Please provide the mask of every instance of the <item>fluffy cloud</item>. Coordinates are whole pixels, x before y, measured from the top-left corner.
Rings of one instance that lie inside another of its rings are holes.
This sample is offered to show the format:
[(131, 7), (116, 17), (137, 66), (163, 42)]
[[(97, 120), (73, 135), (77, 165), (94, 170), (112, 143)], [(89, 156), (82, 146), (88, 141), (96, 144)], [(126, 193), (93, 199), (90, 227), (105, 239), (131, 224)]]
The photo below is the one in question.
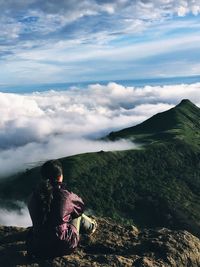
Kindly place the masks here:
[(1, 166), (0, 175), (2, 176), (23, 168), (24, 169), (46, 159), (61, 157), (90, 151), (109, 150), (116, 150), (134, 148), (134, 144), (123, 140), (115, 143), (95, 140), (107, 134), (111, 131), (120, 129), (138, 124), (156, 113), (166, 110), (172, 107), (184, 98), (188, 98), (199, 106), (200, 103), (196, 102), (200, 99), (200, 83), (188, 85), (148, 86), (143, 88), (127, 87), (114, 83), (110, 83), (106, 85), (96, 84), (89, 85), (87, 88), (72, 88), (65, 91), (49, 91), (40, 93), (22, 94), (24, 95), (0, 93), (0, 110), (1, 114), (0, 131), (0, 160)]
[(56, 136), (51, 136), (46, 139), (46, 141), (40, 142), (31, 142), (21, 146), (9, 148), (4, 150), (0, 152), (0, 162), (1, 166), (0, 175), (2, 176), (6, 176), (14, 172), (26, 169), (32, 168), (39, 165), (43, 162), (49, 159), (63, 157), (76, 154), (87, 152), (94, 152), (102, 150), (105, 151), (120, 150), (124, 150), (139, 147), (132, 143), (124, 140), (115, 142), (98, 141), (90, 140), (82, 138), (74, 138), (68, 135), (60, 135)]
[[(108, 35), (119, 34), (123, 32), (136, 32), (143, 29), (145, 24), (147, 27), (149, 22), (160, 19), (164, 19), (173, 15), (184, 16), (189, 13), (196, 15), (200, 14), (200, 5), (198, 0), (188, 1), (190, 0), (172, 0), (168, 1), (164, 0), (160, 0), (150, 1), (146, 0), (134, 1), (129, 0), (105, 1), (92, 0), (72, 1), (67, 1), (63, 0), (58, 2), (54, 0), (50, 1), (31, 0), (29, 1), (7, 1), (1, 0), (0, 5), (2, 13), (1, 18), (1, 22), (2, 26), (0, 32), (4, 41), (7, 41), (9, 37), (14, 38), (20, 37), (22, 41), (31, 38), (33, 34), (37, 37), (44, 38), (46, 39), (49, 33), (58, 32), (60, 38), (59, 30), (71, 36), (73, 32), (77, 34), (81, 35), (81, 29), (89, 34), (94, 33), (93, 25), (95, 28), (95, 32), (103, 32), (107, 31)], [(75, 24), (71, 24), (85, 17), (94, 17), (93, 20), (84, 21), (84, 28), (79, 22), (79, 27)], [(99, 19), (105, 22), (99, 24), (102, 26), (96, 27)], [(69, 24), (72, 25), (70, 29), (66, 28)], [(50, 37), (55, 39), (57, 35)], [(7, 37), (5, 33), (9, 33)], [(10, 27), (13, 30), (9, 31)]]
[[(198, 17), (185, 15), (189, 14), (198, 15), (200, 8), (199, 1), (174, 0), (136, 1), (127, 0), (105, 1), (92, 0), (72, 1), (42, 1), (38, 0), (20, 1), (8, 1), (0, 0), (1, 11), (0, 20), (0, 64), (1, 72), (0, 77), (1, 83), (11, 83), (15, 84), (28, 83), (36, 83), (93, 80), (116, 80), (120, 74), (120, 79), (129, 79), (141, 77), (159, 77), (163, 73), (167, 76), (174, 76), (194, 75), (198, 74), (199, 50), (198, 44), (199, 40), (198, 34), (199, 24)], [(154, 63), (160, 55), (160, 65)], [(170, 61), (165, 59), (171, 53)], [(182, 16), (186, 18), (177, 18)]]
[(0, 208), (0, 215), (1, 213), (0, 221), (0, 225), (10, 226), (27, 227), (32, 225), (29, 213), (27, 208), (24, 203), (18, 203), (21, 208), (20, 210), (12, 211), (14, 210), (9, 210), (2, 208)]
[(37, 10), (38, 9), (50, 14), (59, 13), (65, 13), (69, 14), (78, 13), (87, 14), (99, 12), (106, 12), (112, 14), (122, 9), (127, 9), (133, 7), (143, 10), (143, 12), (150, 9), (163, 9), (167, 12), (178, 12), (179, 8), (180, 9), (186, 8), (186, 12), (192, 11), (195, 15), (199, 10), (199, 1), (197, 0), (161, 0), (110, 0), (106, 1), (102, 0), (81, 0), (83, 1), (75, 0), (60, 0), (59, 3), (55, 0), (46, 0), (44, 1), (38, 0), (18, 1), (8, 0), (1, 0), (0, 3), (2, 10), (9, 12), (18, 11), (24, 11), (28, 9)]

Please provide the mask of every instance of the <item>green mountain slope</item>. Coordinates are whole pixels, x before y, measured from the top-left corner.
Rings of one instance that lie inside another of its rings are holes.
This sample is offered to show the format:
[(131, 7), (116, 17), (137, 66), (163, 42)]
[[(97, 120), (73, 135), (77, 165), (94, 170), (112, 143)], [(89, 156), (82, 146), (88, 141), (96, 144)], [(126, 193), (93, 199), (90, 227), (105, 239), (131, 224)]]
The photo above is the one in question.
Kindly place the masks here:
[[(198, 147), (199, 125), (199, 109), (189, 101), (183, 101), (173, 109), (154, 116), (150, 119), (142, 124), (114, 134), (114, 138), (136, 136), (136, 131), (139, 137), (148, 135), (154, 136), (154, 142), (142, 149), (136, 150), (109, 152), (88, 153), (65, 158), (61, 159), (64, 169), (64, 173), (65, 181), (68, 185), (69, 189), (82, 196), (88, 207), (98, 215), (111, 217), (122, 222), (134, 222), (140, 227), (146, 227), (163, 226), (171, 228), (187, 229), (200, 237), (200, 151)], [(0, 188), (0, 193), (1, 203), (8, 207), (13, 200), (22, 200), (27, 201), (29, 195), (40, 179), (39, 168), (35, 168), (1, 181)], [(167, 137), (163, 136), (159, 139), (155, 138), (159, 131), (161, 135), (167, 132), (171, 132)], [(173, 120), (166, 122), (166, 118), (173, 118)]]
[(131, 138), (137, 141), (151, 143), (157, 141), (162, 141), (160, 142), (169, 141), (176, 139), (183, 140), (193, 145), (200, 146), (200, 109), (188, 100), (182, 100), (180, 104), (173, 108), (164, 112), (155, 115), (149, 119), (140, 124), (133, 127), (127, 128), (117, 132), (112, 132), (108, 137), (109, 139), (114, 140), (120, 138)]

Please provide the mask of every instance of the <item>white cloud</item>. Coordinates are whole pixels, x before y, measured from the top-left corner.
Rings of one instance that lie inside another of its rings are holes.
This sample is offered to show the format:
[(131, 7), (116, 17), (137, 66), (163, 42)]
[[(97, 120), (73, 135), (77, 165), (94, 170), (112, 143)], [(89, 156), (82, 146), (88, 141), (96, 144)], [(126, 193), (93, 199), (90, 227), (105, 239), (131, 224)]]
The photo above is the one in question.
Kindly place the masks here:
[(115, 142), (102, 141), (98, 141), (90, 140), (82, 138), (73, 138), (72, 133), (69, 135), (51, 136), (46, 139), (48, 140), (41, 142), (31, 142), (22, 146), (14, 147), (16, 148), (5, 149), (0, 152), (0, 166), (1, 164), (0, 176), (6, 176), (14, 172), (31, 168), (39, 165), (43, 162), (50, 159), (55, 158), (59, 158), (82, 153), (89, 152), (103, 151), (124, 150), (139, 147), (130, 142), (123, 140)]
[(24, 203), (20, 203), (21, 209), (19, 210), (9, 210), (2, 208), (0, 208), (0, 225), (9, 226), (27, 227), (32, 225), (32, 224), (28, 210), (25, 204)]
[[(152, 57), (160, 57), (161, 65), (165, 65), (164, 58), (169, 54), (175, 55), (166, 67), (166, 75), (170, 76), (175, 75), (182, 76), (186, 73), (193, 75), (198, 74), (194, 69), (199, 57), (198, 52), (195, 60), (193, 54), (198, 51), (199, 35), (198, 19), (193, 16), (185, 16), (190, 13), (198, 16), (200, 8), (199, 1), (174, 0), (170, 1), (162, 0), (148, 1), (127, 1), (123, 0), (111, 1), (84, 0), (80, 1), (59, 1), (59, 5), (56, 1), (34, 1), (0, 1), (1, 14), (0, 19), (1, 26), (0, 31), (0, 58), (4, 59), (0, 63), (1, 71), (0, 78), (2, 83), (20, 84), (25, 83), (64, 82), (90, 80), (115, 79), (122, 73), (121, 79), (128, 79), (160, 75), (158, 66), (151, 63)], [(183, 62), (175, 68), (171, 65), (178, 60), (176, 53), (182, 52)], [(130, 69), (135, 69), (132, 73), (128, 70), (131, 63)], [(179, 15), (186, 18), (177, 19)], [(139, 67), (133, 67), (139, 63)]]
[[(44, 43), (40, 46), (32, 47), (30, 42), (26, 43), (20, 48), (16, 48), (13, 56), (9, 50), (5, 60), (0, 62), (1, 74), (0, 74), (2, 82), (17, 84), (28, 83), (63, 82), (68, 81), (98, 79), (117, 79), (120, 74), (120, 79), (128, 79), (146, 77), (160, 77), (162, 73), (166, 76), (182, 76), (195, 75), (199, 74), (198, 69), (199, 46), (200, 38), (196, 31), (200, 24), (191, 21), (187, 22), (183, 21), (177, 24), (177, 27), (183, 29), (187, 27), (196, 29), (195, 32), (191, 32), (171, 37), (167, 33), (167, 36), (163, 37), (163, 31), (175, 31), (174, 24), (160, 24), (156, 29), (157, 35), (147, 41), (125, 43), (119, 46), (104, 43), (100, 44), (87, 44), (81, 45), (82, 39), (66, 41), (60, 41), (52, 43)], [(5, 54), (7, 48), (3, 47)]]
[(18, 38), (20, 31), (20, 23), (17, 23), (15, 20), (9, 19), (0, 18), (1, 27), (0, 28), (0, 40), (6, 39), (11, 38), (9, 39), (16, 40), (14, 39)]
[[(23, 38), (32, 37), (29, 35), (39, 34), (45, 38), (50, 33), (56, 32), (77, 21), (85, 17), (94, 17), (94, 26), (97, 21), (102, 19), (106, 16), (108, 18), (105, 22), (107, 27), (103, 24), (95, 30), (98, 32), (102, 32), (108, 29), (108, 35), (113, 33), (117, 34), (126, 33), (134, 33), (142, 30), (152, 24), (151, 22), (162, 20), (172, 17), (173, 15), (184, 16), (190, 13), (197, 15), (200, 13), (200, 4), (198, 0), (177, 0), (168, 1), (164, 0), (146, 1), (131, 1), (133, 0), (125, 1), (93, 1), (95, 0), (69, 1), (56, 1), (33, 1), (20, 1), (13, 3), (13, 1), (0, 1), (0, 5), (2, 14), (7, 14), (1, 18), (2, 25), (1, 29), (5, 28), (4, 32), (11, 32), (11, 24), (7, 21), (12, 20), (12, 25), (16, 24), (18, 26), (16, 38), (20, 34), (24, 34)], [(90, 20), (89, 24), (85, 23), (85, 26), (80, 29), (89, 36), (93, 31), (89, 28), (93, 25)], [(83, 35), (82, 34), (79, 28), (75, 27), (72, 31), (76, 32), (79, 35)], [(12, 38), (12, 34), (8, 34), (7, 39)], [(59, 37), (62, 39), (61, 35), (64, 33), (60, 33)], [(12, 32), (15, 28), (13, 26)]]
[[(19, 50), (16, 54), (16, 59), (19, 60), (43, 61), (49, 62), (54, 61), (58, 63), (69, 63), (93, 60), (93, 59), (98, 60), (117, 61), (121, 60), (131, 61), (146, 58), (157, 55), (162, 54), (197, 48), (200, 41), (200, 37), (193, 33), (187, 35), (171, 37), (167, 37), (160, 39), (155, 39), (144, 42), (134, 43), (124, 45), (119, 47), (115, 47), (111, 45), (95, 45), (89, 44), (82, 47), (77, 46), (74, 49), (75, 43), (72, 42), (70, 46), (68, 41), (62, 42), (56, 42), (52, 45), (48, 44), (41, 49), (40, 47), (30, 51)], [(184, 26), (185, 27), (189, 24), (191, 27), (191, 23), (189, 23)]]
[[(199, 14), (199, 10), (200, 4), (198, 0), (151, 0), (143, 1), (141, 0), (139, 5), (143, 10), (145, 7), (145, 5), (148, 12), (148, 13), (153, 12), (151, 13), (155, 14), (155, 10), (161, 14), (162, 15), (172, 14), (174, 13), (178, 15), (179, 16), (184, 16), (190, 12), (195, 15)], [(141, 3), (145, 3), (146, 4), (141, 4)]]
[(75, 88), (64, 91), (52, 91), (22, 95), (1, 93), (0, 96), (0, 110), (1, 114), (0, 133), (0, 163), (1, 167), (0, 174), (2, 176), (20, 169), (25, 169), (29, 164), (36, 163), (52, 158), (57, 158), (90, 151), (109, 150), (117, 150), (133, 148), (134, 144), (124, 141), (113, 143), (101, 141), (95, 141), (94, 138), (104, 136), (111, 131), (120, 129), (138, 124), (156, 113), (169, 109), (179, 102), (184, 98), (188, 98), (196, 104), (200, 105), (200, 83), (188, 85), (146, 86), (143, 88), (127, 87), (114, 83), (110, 83), (106, 85), (95, 84), (91, 85), (86, 88)]

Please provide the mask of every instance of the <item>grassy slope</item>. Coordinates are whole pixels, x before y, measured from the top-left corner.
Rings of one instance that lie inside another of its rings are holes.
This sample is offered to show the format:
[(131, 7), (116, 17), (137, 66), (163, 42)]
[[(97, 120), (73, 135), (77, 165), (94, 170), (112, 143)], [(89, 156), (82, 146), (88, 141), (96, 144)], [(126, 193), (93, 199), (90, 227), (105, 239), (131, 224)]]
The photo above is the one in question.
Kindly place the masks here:
[[(65, 180), (71, 190), (81, 195), (89, 207), (101, 215), (108, 216), (117, 219), (124, 218), (124, 221), (132, 221), (141, 227), (160, 226), (164, 226), (176, 228), (185, 228), (200, 236), (200, 171), (199, 166), (200, 152), (198, 148), (198, 120), (196, 118), (198, 113), (196, 107), (189, 103), (186, 108), (185, 103), (181, 103), (185, 105), (178, 106), (178, 120), (183, 125), (176, 127), (180, 131), (177, 137), (174, 135), (171, 141), (166, 138), (167, 142), (153, 142), (144, 149), (113, 152), (88, 153), (65, 158), (61, 159), (64, 167)], [(27, 200), (28, 196), (39, 180), (39, 170), (36, 168), (10, 178), (10, 183), (8, 180), (0, 186), (0, 196), (4, 201), (12, 199)], [(194, 137), (195, 139), (195, 146), (189, 144)], [(188, 115), (193, 123), (188, 125)], [(186, 130), (182, 127), (188, 126)], [(186, 110), (191, 108), (191, 112)], [(169, 111), (174, 114), (174, 110)], [(192, 134), (193, 130), (197, 133)], [(180, 138), (183, 134), (184, 138)], [(167, 130), (169, 130), (169, 123)]]
[(143, 143), (147, 142), (148, 144), (156, 141), (157, 142), (171, 141), (175, 139), (183, 140), (188, 143), (199, 148), (200, 144), (200, 109), (188, 100), (182, 100), (180, 104), (173, 108), (164, 112), (155, 115), (149, 119), (140, 124), (133, 127), (127, 128), (117, 132), (112, 132), (108, 137), (113, 140), (120, 138), (131, 138)]

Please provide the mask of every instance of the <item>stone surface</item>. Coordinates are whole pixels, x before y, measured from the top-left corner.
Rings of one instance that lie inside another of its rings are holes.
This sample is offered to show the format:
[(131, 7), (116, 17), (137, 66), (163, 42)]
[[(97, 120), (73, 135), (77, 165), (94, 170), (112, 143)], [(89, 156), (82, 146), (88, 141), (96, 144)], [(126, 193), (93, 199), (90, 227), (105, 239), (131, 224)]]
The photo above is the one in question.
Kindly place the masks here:
[(46, 260), (35, 259), (29, 260), (26, 253), (25, 241), (27, 229), (23, 228), (0, 226), (0, 266), (5, 267), (26, 267), (73, 267), (92, 267), (105, 266), (109, 267), (113, 266), (154, 267), (200, 267), (200, 240), (196, 237), (186, 231), (172, 231), (166, 228), (158, 229), (149, 229), (138, 231), (136, 227), (130, 226), (124, 226), (118, 225), (109, 220), (98, 218), (98, 228), (94, 235), (90, 238), (82, 237), (80, 245), (78, 249), (73, 254)]

